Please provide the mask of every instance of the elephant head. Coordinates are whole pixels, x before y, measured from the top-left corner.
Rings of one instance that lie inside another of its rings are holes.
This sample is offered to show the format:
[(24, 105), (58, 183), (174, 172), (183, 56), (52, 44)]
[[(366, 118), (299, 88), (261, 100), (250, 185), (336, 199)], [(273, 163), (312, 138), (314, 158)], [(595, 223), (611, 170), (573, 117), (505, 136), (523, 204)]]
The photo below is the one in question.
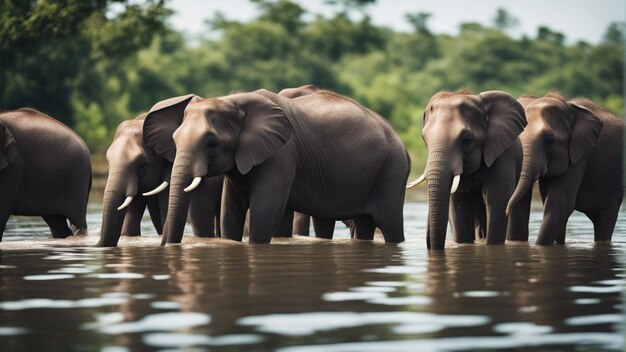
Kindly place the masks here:
[(500, 91), (489, 91), (476, 95), (461, 91), (456, 93), (441, 92), (433, 96), (425, 109), (422, 135), (429, 151), (426, 169), (421, 177), (407, 186), (412, 187), (425, 180), (428, 181), (429, 210), (427, 232), (427, 248), (443, 249), (446, 235), (450, 194), (455, 192), (459, 184), (461, 175), (469, 175), (484, 167), (489, 168), (502, 153), (515, 142), (526, 124), (523, 108), (511, 95)]
[[(174, 162), (172, 171), (168, 209), (164, 230), (163, 243), (177, 243), (181, 241), (191, 192), (198, 186), (202, 177), (229, 174), (245, 175), (255, 166), (269, 158), (289, 140), (292, 134), (292, 127), (283, 110), (265, 95), (269, 92), (259, 91), (252, 93), (243, 93), (217, 98), (201, 99), (193, 94), (169, 99), (156, 104), (149, 113), (144, 124), (144, 142), (169, 160)], [(165, 128), (172, 138), (164, 138), (168, 133), (162, 133)]]
[(599, 142), (599, 137), (603, 124), (599, 117), (587, 108), (567, 101), (558, 94), (551, 93), (541, 98), (526, 96), (521, 97), (520, 101), (524, 107), (528, 121), (528, 125), (520, 136), (524, 152), (523, 164), (519, 182), (507, 206), (507, 214), (532, 186), (533, 182), (544, 177), (555, 177), (565, 174), (570, 166), (576, 163)]
[[(109, 173), (103, 200), (103, 212), (101, 236), (98, 246), (115, 246), (119, 239), (121, 232), (126, 209), (138, 193), (153, 189), (164, 182), (164, 160), (153, 151), (143, 147), (143, 126), (146, 114), (142, 114), (135, 119), (122, 122), (118, 127), (113, 141), (107, 151), (106, 156), (109, 166)], [(156, 230), (161, 233), (160, 223)], [(145, 196), (152, 193), (144, 193)], [(159, 188), (164, 188), (162, 184)]]

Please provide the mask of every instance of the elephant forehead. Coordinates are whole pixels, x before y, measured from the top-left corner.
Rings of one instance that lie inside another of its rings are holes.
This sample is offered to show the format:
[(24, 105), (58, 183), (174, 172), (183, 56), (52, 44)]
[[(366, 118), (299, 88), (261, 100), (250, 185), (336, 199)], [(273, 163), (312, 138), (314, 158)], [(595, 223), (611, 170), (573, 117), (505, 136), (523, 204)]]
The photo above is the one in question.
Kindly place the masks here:
[(467, 95), (456, 95), (441, 99), (435, 102), (432, 107), (433, 112), (452, 113), (456, 112), (462, 114), (462, 115), (470, 113), (477, 113), (481, 111), (476, 102)]
[(185, 111), (186, 115), (197, 115), (208, 116), (216, 113), (225, 112), (231, 112), (233, 109), (233, 105), (228, 102), (222, 100), (217, 98), (208, 98), (208, 99), (192, 102), (186, 107)]
[(562, 102), (553, 98), (540, 98), (528, 105), (525, 110), (528, 123), (538, 125), (547, 124), (554, 128), (558, 126), (561, 127), (568, 127), (570, 123), (570, 114), (566, 105)]
[(118, 162), (127, 161), (129, 162), (138, 158), (142, 155), (143, 149), (140, 145), (137, 139), (131, 134), (123, 134), (116, 137), (111, 145), (107, 151), (106, 156), (110, 163), (113, 162)]

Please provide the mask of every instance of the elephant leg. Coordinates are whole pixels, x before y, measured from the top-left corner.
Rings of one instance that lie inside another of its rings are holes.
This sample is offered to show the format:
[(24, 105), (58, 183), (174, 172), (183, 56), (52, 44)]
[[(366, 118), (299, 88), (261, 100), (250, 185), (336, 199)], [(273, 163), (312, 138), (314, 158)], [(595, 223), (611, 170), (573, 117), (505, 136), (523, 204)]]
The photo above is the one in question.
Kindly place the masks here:
[(200, 237), (215, 237), (214, 229), (215, 213), (215, 203), (211, 200), (215, 197), (214, 193), (218, 191), (210, 188), (208, 180), (203, 179), (199, 187), (195, 190), (190, 199), (188, 214), (189, 221), (194, 235)]
[(458, 192), (450, 196), (449, 220), (455, 243), (474, 243), (475, 235), (475, 228), (474, 228), (476, 217), (474, 201), (476, 197), (471, 193), (466, 193)]
[(292, 237), (293, 229), (293, 222), (294, 212), (288, 209), (286, 209), (281, 220), (278, 230), (273, 235), (273, 237)]
[(619, 210), (619, 203), (606, 210), (599, 215), (594, 216), (590, 218), (594, 225), (594, 241), (611, 241), (614, 230), (618, 216)]
[(314, 226), (315, 237), (319, 238), (332, 239), (333, 237), (335, 226), (335, 219), (329, 219), (323, 218), (313, 217), (313, 228)]
[(42, 216), (43, 220), (47, 223), (51, 231), (53, 238), (65, 238), (71, 236), (72, 232), (68, 225), (66, 217), (61, 215), (48, 215), (46, 216)]
[(544, 200), (544, 209), (543, 220), (537, 238), (536, 243), (542, 245), (550, 245), (555, 243), (559, 238), (563, 243), (565, 239), (565, 231), (568, 219), (574, 210), (575, 197), (577, 190), (569, 190), (562, 186), (560, 177), (556, 180), (539, 180), (540, 191)]
[(476, 215), (475, 223), (474, 228), (475, 226), (475, 238), (482, 239), (486, 239), (486, 208), (481, 194), (477, 193), (475, 195), (475, 200), (473, 203), (475, 207), (474, 211)]
[(566, 233), (567, 229), (567, 224), (563, 229), (558, 235), (555, 241), (556, 244), (564, 244), (565, 242)]
[(161, 223), (160, 227), (163, 229), (167, 216), (169, 201), (169, 186), (168, 188), (161, 192), (157, 195), (157, 200), (159, 208), (160, 217)]
[(297, 212), (294, 212), (293, 229), (293, 234), (301, 236), (310, 236), (310, 228), (311, 216)]
[(288, 199), (291, 182), (287, 184), (280, 176), (274, 179), (264, 178), (263, 187), (254, 187), (250, 194), (250, 232), (249, 243), (269, 243), (271, 239), (277, 232), (281, 223)]
[(141, 236), (141, 222), (146, 206), (146, 198), (142, 196), (136, 196), (133, 200), (129, 206), (124, 219), (122, 228), (121, 232), (121, 236)]
[(248, 210), (249, 200), (248, 202), (249, 197), (247, 193), (239, 188), (229, 179), (225, 179), (222, 194), (222, 200), (220, 216), (221, 233), (222, 237), (233, 240), (241, 241), (243, 237), (244, 225), (246, 222), (246, 214)]
[(516, 186), (516, 181), (518, 177), (516, 173), (519, 168), (516, 153), (518, 150), (511, 146), (507, 151), (498, 158), (492, 165), (482, 184), (482, 196), (484, 201), (486, 213), (486, 243), (490, 245), (495, 244), (503, 244), (506, 238), (508, 221), (505, 211), (507, 204), (513, 193)]
[(525, 195), (520, 200), (510, 212), (508, 216), (507, 235), (507, 240), (512, 241), (528, 241), (529, 235), (528, 225), (529, 221), (533, 187), (530, 187)]
[(159, 204), (157, 197), (146, 197), (146, 201), (149, 214), (154, 227), (158, 235), (162, 234), (163, 227), (163, 223), (161, 219), (161, 214)]
[(373, 240), (376, 227), (373, 218), (369, 215), (364, 214), (356, 216), (352, 220), (353, 225), (350, 229), (351, 233), (351, 237), (356, 239), (363, 240)]
[(0, 242), (1, 242), (3, 235), (3, 233), (6, 227), (6, 224), (10, 216), (10, 212), (6, 211), (8, 212), (4, 212), (0, 213)]

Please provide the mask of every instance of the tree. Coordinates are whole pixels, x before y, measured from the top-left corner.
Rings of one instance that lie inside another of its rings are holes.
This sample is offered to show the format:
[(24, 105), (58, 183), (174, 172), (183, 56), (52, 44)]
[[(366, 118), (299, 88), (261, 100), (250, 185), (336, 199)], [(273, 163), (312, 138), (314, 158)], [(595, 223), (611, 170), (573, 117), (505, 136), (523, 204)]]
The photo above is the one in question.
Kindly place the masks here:
[[(73, 92), (85, 88), (80, 97), (88, 107), (91, 101), (96, 101), (101, 82), (92, 81), (100, 75), (93, 73), (101, 65), (107, 66), (109, 71), (115, 71), (123, 60), (149, 44), (155, 34), (163, 31), (165, 20), (171, 13), (164, 5), (164, 0), (148, 0), (142, 5), (120, 0), (60, 0), (3, 0), (0, 7), (0, 79), (4, 84), (0, 85), (0, 106), (4, 109), (13, 109), (25, 106), (37, 108), (72, 126), (75, 117), (70, 98)], [(117, 12), (108, 11), (115, 3)]]
[(428, 27), (428, 21), (432, 15), (431, 13), (419, 12), (415, 14), (405, 14), (406, 21), (414, 27), (414, 31), (426, 34), (430, 34)]
[(504, 32), (517, 28), (519, 25), (519, 20), (511, 15), (503, 8), (498, 8), (495, 16), (493, 20), (494, 27)]

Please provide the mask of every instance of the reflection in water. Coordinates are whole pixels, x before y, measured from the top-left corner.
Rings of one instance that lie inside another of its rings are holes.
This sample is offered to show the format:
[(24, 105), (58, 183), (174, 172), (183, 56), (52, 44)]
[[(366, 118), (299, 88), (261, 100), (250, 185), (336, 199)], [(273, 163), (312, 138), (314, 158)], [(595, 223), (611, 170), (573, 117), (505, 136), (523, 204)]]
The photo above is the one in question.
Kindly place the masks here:
[(221, 350), (374, 351), (422, 350), (426, 351), (514, 350), (519, 351), (622, 351), (624, 322), (622, 290), (624, 286), (623, 255), (626, 239), (626, 230), (618, 228), (612, 244), (594, 244), (580, 225), (567, 246), (542, 247), (526, 244), (499, 246), (469, 245), (451, 246), (444, 252), (426, 253), (418, 219), (407, 215), (407, 229), (414, 229), (414, 237), (399, 246), (346, 240), (282, 239), (271, 245), (247, 245), (218, 240), (189, 240), (185, 246), (157, 247), (158, 237), (135, 239), (128, 246), (110, 249), (82, 248), (53, 248), (34, 250), (0, 250), (0, 350), (89, 350), (122, 347), (132, 350), (177, 348)]

